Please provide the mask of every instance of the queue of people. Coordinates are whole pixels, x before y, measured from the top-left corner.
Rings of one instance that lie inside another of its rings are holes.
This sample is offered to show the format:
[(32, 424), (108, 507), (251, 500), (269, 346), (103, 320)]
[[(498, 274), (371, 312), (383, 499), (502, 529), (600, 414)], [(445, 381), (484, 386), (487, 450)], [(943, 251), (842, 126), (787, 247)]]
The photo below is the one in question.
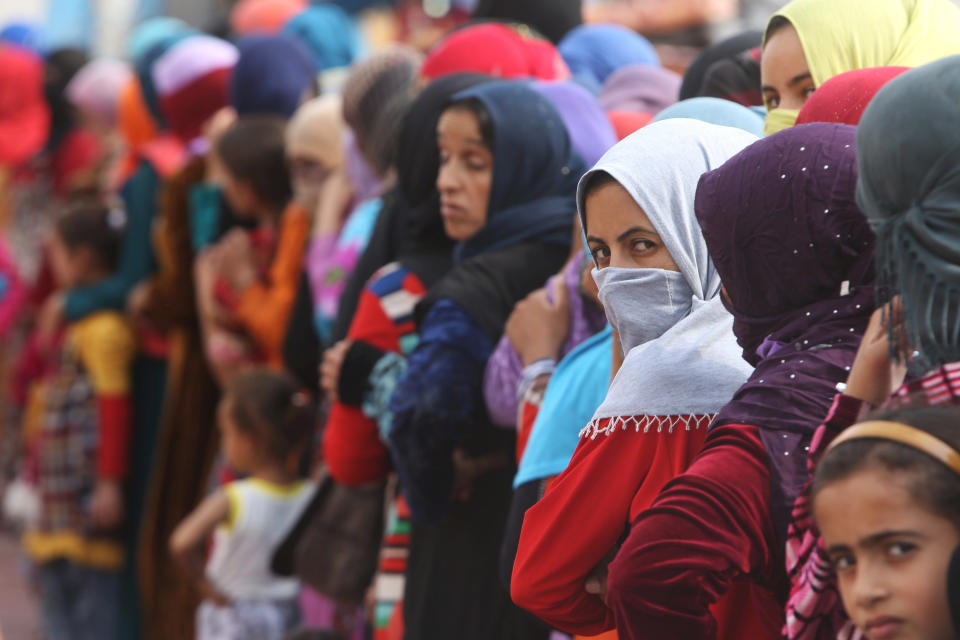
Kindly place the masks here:
[(630, 639), (945, 640), (960, 637), (960, 279), (960, 8), (947, 0), (792, 0), (771, 16), (765, 31), (743, 33), (709, 46), (683, 71), (662, 66), (656, 45), (624, 26), (581, 22), (535, 1), (523, 13), (453, 11), (458, 25), (433, 43), (371, 42), (360, 17), (331, 2), (243, 0), (232, 10), (230, 37), (217, 37), (168, 18), (146, 21), (131, 34), (126, 61), (0, 41), (0, 370), (4, 382), (0, 451), (5, 520), (16, 526), (46, 639), (169, 638), (232, 640)]

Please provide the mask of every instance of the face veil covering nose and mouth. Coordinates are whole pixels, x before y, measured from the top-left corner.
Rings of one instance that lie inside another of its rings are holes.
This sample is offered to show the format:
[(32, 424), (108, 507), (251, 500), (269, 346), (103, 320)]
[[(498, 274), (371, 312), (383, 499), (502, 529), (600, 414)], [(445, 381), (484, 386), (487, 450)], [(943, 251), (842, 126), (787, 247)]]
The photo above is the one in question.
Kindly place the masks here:
[(767, 137), (778, 132), (794, 126), (799, 115), (799, 109), (792, 109), (778, 108), (768, 112), (765, 119), (763, 133), (764, 137)]
[(691, 308), (693, 292), (681, 273), (662, 269), (644, 268), (633, 269), (627, 268), (606, 267), (602, 269), (594, 269), (592, 274), (599, 288), (599, 297), (609, 322), (618, 332), (622, 350), (625, 356), (634, 347), (660, 337), (689, 313)]

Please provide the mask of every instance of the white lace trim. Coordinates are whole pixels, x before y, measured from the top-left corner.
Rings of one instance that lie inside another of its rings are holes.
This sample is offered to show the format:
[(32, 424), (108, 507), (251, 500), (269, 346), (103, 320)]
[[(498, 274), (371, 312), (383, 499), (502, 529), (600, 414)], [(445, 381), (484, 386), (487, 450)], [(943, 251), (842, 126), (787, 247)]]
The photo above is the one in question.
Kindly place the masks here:
[[(579, 435), (580, 438), (588, 437), (594, 439), (601, 434), (609, 436), (617, 430), (627, 431), (632, 427), (635, 432), (647, 433), (653, 429), (658, 433), (666, 432), (671, 434), (676, 429), (683, 428), (687, 431), (696, 430), (708, 427), (714, 418), (715, 414), (688, 416), (650, 416), (646, 415), (605, 418), (595, 418), (582, 429)], [(600, 425), (606, 421), (605, 425)]]

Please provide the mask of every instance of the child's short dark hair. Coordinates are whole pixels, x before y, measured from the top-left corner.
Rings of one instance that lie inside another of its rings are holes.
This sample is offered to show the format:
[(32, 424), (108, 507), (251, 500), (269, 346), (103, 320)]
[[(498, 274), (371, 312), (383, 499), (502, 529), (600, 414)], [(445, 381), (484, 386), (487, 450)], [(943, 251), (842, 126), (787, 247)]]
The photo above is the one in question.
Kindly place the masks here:
[(280, 118), (272, 116), (255, 115), (240, 117), (222, 136), (217, 143), (216, 152), (226, 168), (236, 181), (248, 183), (260, 199), (276, 209), (283, 209), (292, 197), (292, 185), (285, 150), (285, 122)]
[(84, 200), (70, 206), (56, 221), (55, 233), (69, 249), (86, 248), (90, 249), (104, 268), (111, 271), (116, 268), (125, 225), (125, 216), (122, 210), (109, 208), (95, 200)]
[[(817, 466), (811, 493), (814, 497), (825, 486), (844, 479), (857, 471), (873, 467), (879, 467), (887, 470), (906, 473), (911, 476), (910, 491), (915, 500), (933, 512), (952, 521), (960, 528), (960, 475), (944, 464), (918, 449), (898, 442), (876, 438), (864, 438), (844, 442), (828, 452)], [(909, 406), (876, 413), (869, 419), (902, 423), (927, 433), (943, 441), (955, 450), (960, 451), (960, 408), (951, 406)]]
[(315, 408), (310, 397), (290, 375), (263, 368), (257, 368), (237, 374), (228, 385), (227, 394), (232, 403), (232, 415), (239, 430), (255, 434), (262, 442), (271, 458), (277, 461), (284, 461), (289, 455), (308, 442), (315, 426)]

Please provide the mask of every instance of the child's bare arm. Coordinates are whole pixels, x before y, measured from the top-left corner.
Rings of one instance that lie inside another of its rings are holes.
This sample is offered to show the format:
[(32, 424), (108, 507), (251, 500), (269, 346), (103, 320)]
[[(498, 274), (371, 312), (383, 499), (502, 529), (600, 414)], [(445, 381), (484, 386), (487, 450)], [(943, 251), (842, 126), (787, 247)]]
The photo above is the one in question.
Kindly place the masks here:
[(227, 521), (230, 516), (230, 502), (225, 492), (220, 490), (207, 498), (185, 519), (177, 527), (171, 537), (169, 545), (171, 554), (184, 571), (188, 573), (200, 590), (203, 595), (219, 605), (226, 605), (230, 602), (206, 578), (204, 570), (204, 551), (207, 540), (216, 527)]

